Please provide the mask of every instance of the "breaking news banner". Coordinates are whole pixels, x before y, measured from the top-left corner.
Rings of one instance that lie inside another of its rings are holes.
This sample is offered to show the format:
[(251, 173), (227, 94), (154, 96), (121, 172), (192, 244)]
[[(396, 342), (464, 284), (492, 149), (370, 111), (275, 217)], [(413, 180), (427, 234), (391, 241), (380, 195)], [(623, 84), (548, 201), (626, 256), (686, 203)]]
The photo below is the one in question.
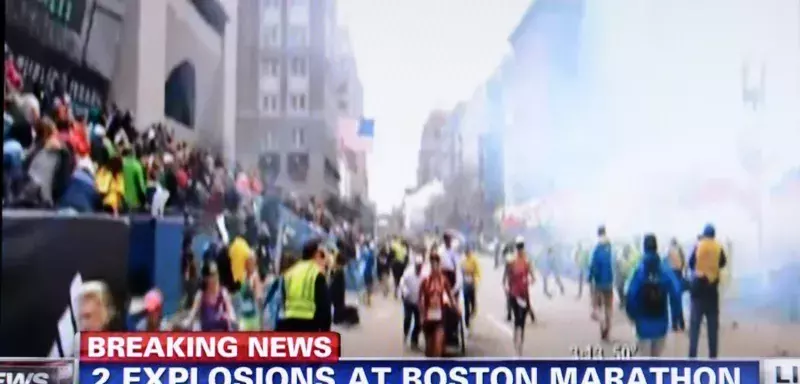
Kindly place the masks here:
[(776, 361), (765, 365), (770, 371), (761, 376), (761, 363), (756, 360), (727, 361), (713, 360), (503, 360), (340, 360), (340, 337), (334, 333), (270, 333), (89, 333), (81, 335), (79, 373), (79, 384), (157, 384), (161, 383), (216, 384), (396, 384), (468, 384), (472, 383), (491, 384), (757, 384), (795, 384), (798, 359)]
[(47, 358), (35, 359), (15, 359), (3, 358), (0, 362), (0, 384), (74, 384), (74, 374), (75, 361), (71, 359), (51, 359)]

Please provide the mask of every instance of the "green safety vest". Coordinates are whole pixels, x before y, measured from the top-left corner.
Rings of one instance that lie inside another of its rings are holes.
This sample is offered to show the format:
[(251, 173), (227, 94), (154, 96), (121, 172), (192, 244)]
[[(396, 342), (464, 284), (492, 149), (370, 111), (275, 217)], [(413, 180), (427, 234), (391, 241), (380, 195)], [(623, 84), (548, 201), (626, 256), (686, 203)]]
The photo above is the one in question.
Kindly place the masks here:
[(286, 296), (284, 306), (283, 318), (288, 319), (297, 319), (310, 320), (314, 318), (316, 308), (315, 303), (315, 283), (320, 271), (317, 265), (310, 261), (300, 261), (288, 270), (284, 275), (284, 280)]

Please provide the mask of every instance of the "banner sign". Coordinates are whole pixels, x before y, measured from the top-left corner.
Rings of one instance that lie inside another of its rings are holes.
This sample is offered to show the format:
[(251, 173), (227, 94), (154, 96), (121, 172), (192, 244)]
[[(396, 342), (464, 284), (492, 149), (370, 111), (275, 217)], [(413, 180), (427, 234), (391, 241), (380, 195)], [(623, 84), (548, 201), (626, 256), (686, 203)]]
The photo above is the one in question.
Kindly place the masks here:
[[(128, 290), (127, 267), (129, 244), (129, 229), (125, 221), (104, 216), (75, 217), (61, 216), (53, 212), (3, 210), (3, 252), (0, 273), (0, 357), (22, 356), (43, 357), (50, 354), (71, 356), (73, 351), (63, 346), (71, 345), (77, 322), (77, 296), (83, 281), (100, 280), (107, 284), (114, 298), (116, 309), (125, 308)], [(120, 318), (112, 327), (119, 327), (123, 324)]]
[(55, 47), (47, 41), (32, 35), (22, 27), (7, 25), (5, 29), (5, 41), (14, 56), (15, 63), (23, 78), (25, 84), (41, 84), (47, 89), (51, 89), (57, 81), (65, 80), (66, 88), (74, 103), (87, 107), (101, 107), (107, 99), (110, 86), (110, 81), (98, 72), (82, 64), (80, 54), (72, 55), (74, 50), (82, 52), (80, 44), (76, 47)]
[(760, 384), (759, 361), (608, 361), (551, 361), (449, 360), (384, 361), (376, 360), (342, 360), (333, 364), (285, 363), (226, 363), (220, 358), (218, 363), (180, 364), (159, 363), (140, 365), (81, 363), (79, 383), (116, 384), (137, 382), (162, 383), (271, 383), (370, 384), (403, 383), (412, 384), (435, 383), (463, 383), (574, 384), (627, 383)]

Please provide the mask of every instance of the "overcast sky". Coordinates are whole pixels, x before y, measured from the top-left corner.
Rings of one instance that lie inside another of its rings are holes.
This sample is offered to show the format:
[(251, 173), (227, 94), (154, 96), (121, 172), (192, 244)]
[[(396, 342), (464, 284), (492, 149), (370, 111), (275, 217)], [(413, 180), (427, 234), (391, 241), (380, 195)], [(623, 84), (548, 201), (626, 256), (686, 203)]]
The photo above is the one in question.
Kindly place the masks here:
[(339, 0), (340, 21), (349, 29), (364, 90), (364, 114), (376, 120), (375, 140), (369, 166), (370, 197), (378, 204), (379, 211), (385, 212), (400, 203), (405, 188), (415, 185), (418, 148), (423, 124), (429, 112), (436, 108), (450, 109), (457, 101), (469, 99), (476, 88), (489, 77), (508, 50), (507, 37), (520, 20), (530, 0)]

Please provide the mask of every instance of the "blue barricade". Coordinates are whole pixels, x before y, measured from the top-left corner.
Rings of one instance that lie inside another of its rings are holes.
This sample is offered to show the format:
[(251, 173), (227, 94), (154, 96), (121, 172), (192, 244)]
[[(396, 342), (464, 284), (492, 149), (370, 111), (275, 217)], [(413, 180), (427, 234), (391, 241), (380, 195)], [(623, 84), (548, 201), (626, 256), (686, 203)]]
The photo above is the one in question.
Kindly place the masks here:
[(184, 229), (183, 218), (163, 218), (155, 219), (143, 216), (135, 216), (130, 218), (130, 245), (128, 259), (128, 276), (133, 296), (144, 294), (150, 287), (157, 287), (161, 290), (164, 297), (164, 309), (166, 314), (171, 314), (178, 310), (182, 292), (182, 280), (180, 268), (181, 250)]

